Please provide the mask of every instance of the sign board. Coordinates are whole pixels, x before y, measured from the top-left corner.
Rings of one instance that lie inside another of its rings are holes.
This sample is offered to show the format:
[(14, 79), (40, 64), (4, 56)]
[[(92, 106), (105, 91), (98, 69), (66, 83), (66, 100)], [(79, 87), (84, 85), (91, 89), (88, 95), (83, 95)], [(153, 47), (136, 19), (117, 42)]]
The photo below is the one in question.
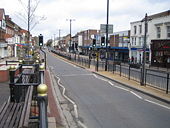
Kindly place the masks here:
[[(100, 28), (101, 33), (106, 33), (106, 24), (102, 24), (101, 23)], [(108, 34), (112, 34), (113, 32), (113, 25), (109, 24), (108, 27)]]

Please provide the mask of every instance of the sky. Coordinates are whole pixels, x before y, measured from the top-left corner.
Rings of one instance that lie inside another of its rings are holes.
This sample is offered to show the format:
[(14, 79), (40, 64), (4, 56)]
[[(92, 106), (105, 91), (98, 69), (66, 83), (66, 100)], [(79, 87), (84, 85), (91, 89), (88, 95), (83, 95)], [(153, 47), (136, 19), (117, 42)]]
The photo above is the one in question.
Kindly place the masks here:
[[(92, 29), (100, 29), (100, 24), (106, 24), (106, 20), (107, 0), (39, 0), (39, 3), (34, 13), (35, 15), (35, 21), (39, 21), (36, 25), (31, 31), (34, 37), (42, 34), (46, 40), (59, 36), (59, 28), (60, 30), (60, 36), (64, 36), (70, 33), (70, 23), (67, 19), (74, 19), (72, 22), (72, 35), (83, 30)], [(130, 29), (130, 22), (141, 20), (147, 12), (149, 16), (150, 15), (165, 11), (170, 10), (170, 0), (109, 0), (109, 24), (113, 24), (113, 32), (128, 30)], [(28, 29), (24, 18), (26, 13), (23, 7), (26, 7), (28, 0), (0, 0), (0, 8), (5, 8), (5, 14), (10, 16), (14, 22), (23, 28)], [(35, 0), (31, 0), (32, 8), (35, 4)], [(39, 20), (42, 16), (43, 20)]]

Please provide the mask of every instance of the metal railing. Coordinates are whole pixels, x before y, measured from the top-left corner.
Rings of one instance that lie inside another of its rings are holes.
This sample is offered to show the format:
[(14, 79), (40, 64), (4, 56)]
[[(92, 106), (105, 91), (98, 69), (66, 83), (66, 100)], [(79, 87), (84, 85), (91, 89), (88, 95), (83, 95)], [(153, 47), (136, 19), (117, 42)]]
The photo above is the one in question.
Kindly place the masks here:
[[(139, 82), (141, 82), (141, 69), (139, 65), (136, 65), (136, 69), (135, 67), (134, 69), (135, 65), (128, 65), (126, 64), (122, 65), (123, 64), (114, 60), (112, 61), (108, 61), (108, 71), (119, 74), (120, 76), (128, 78), (129, 80), (133, 80)], [(168, 93), (170, 89), (169, 84), (170, 83), (169, 72), (154, 71), (150, 69), (146, 69), (145, 80), (145, 85), (151, 86), (162, 90), (166, 91), (166, 93)], [(105, 62), (100, 60), (101, 61), (97, 61), (97, 60), (93, 58), (93, 59), (86, 57), (88, 56), (83, 57), (83, 56), (76, 57), (70, 53), (63, 52), (55, 50), (52, 50), (52, 52), (58, 55), (68, 59), (77, 63), (81, 65), (85, 66), (89, 68), (91, 64), (92, 65), (95, 66), (96, 71), (104, 71), (105, 69)]]
[[(28, 91), (28, 87), (31, 86), (33, 86), (33, 91), (29, 93), (32, 93), (32, 97), (30, 110), (30, 114), (28, 115), (30, 118), (31, 119), (38, 119), (38, 122), (39, 128), (46, 128), (48, 127), (47, 114), (47, 86), (45, 91), (44, 89), (43, 91), (42, 84), (44, 87), (44, 70), (42, 69), (41, 68), (40, 64), (18, 64), (20, 65), (16, 68), (15, 66), (12, 67), (11, 65), (9, 73), (10, 77), (10, 85), (9, 83), (10, 91), (10, 98), (11, 102), (15, 102), (18, 103), (23, 102), (26, 100), (26, 96)], [(7, 61), (9, 62), (6, 62), (7, 65), (13, 63), (14, 61)], [(16, 60), (15, 63), (18, 62)], [(32, 63), (31, 61), (30, 63)], [(39, 87), (39, 91), (38, 89)]]

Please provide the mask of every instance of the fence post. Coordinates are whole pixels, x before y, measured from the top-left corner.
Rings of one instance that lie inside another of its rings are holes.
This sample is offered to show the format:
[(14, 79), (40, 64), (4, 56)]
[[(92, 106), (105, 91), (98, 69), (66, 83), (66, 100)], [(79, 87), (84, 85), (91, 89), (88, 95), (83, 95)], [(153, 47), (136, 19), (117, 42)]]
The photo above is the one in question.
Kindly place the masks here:
[(113, 61), (113, 75), (114, 73), (115, 68), (114, 70), (115, 66), (114, 68), (115, 65)]
[(147, 73), (147, 68), (145, 71), (145, 75), (144, 84), (146, 87), (146, 79), (147, 75), (146, 77)]
[(47, 102), (48, 104), (47, 93), (48, 89), (47, 85), (43, 84), (39, 84), (41, 85), (38, 85), (37, 89), (38, 95), (38, 99), (39, 113), (39, 127), (42, 128), (48, 128), (48, 124), (47, 113)]
[(43, 68), (45, 67), (41, 66), (43, 67), (40, 67), (39, 76), (41, 85), (42, 84), (44, 83), (44, 72)]
[(167, 73), (167, 83), (166, 94), (168, 94), (169, 82), (169, 73)]
[(130, 80), (130, 69), (131, 69), (129, 64), (129, 75), (128, 79)]
[(91, 53), (89, 53), (89, 57), (88, 64), (88, 68), (90, 68), (91, 60)]
[(120, 75), (121, 77), (121, 72), (122, 68), (121, 70), (122, 66), (121, 68), (121, 62), (120, 65)]
[(98, 72), (99, 60), (99, 53), (97, 51), (96, 60), (96, 71)]
[(15, 73), (15, 69), (14, 71), (15, 68), (11, 66), (10, 69), (9, 74), (10, 78), (10, 82), (9, 87), (10, 85), (9, 89), (10, 87), (10, 101), (13, 102), (15, 101), (14, 96), (15, 98), (14, 87)]

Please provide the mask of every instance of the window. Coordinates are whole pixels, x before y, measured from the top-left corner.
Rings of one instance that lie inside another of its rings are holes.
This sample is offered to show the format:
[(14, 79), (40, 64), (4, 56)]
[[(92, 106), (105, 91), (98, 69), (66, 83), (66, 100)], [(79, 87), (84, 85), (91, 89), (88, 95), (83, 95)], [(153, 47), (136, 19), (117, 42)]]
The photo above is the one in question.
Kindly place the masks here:
[(143, 38), (139, 37), (139, 46), (142, 46), (142, 42), (141, 39)]
[(170, 26), (167, 26), (167, 37), (170, 38)]
[(132, 44), (133, 46), (133, 41), (134, 41), (132, 36)]
[(137, 29), (135, 25), (134, 27), (134, 34), (136, 34), (136, 29)]
[(139, 25), (139, 32), (141, 35), (142, 31), (142, 25)]
[(134, 39), (134, 43), (136, 46), (136, 36)]
[(157, 29), (157, 38), (160, 38), (161, 36), (161, 28), (159, 27), (155, 28)]

